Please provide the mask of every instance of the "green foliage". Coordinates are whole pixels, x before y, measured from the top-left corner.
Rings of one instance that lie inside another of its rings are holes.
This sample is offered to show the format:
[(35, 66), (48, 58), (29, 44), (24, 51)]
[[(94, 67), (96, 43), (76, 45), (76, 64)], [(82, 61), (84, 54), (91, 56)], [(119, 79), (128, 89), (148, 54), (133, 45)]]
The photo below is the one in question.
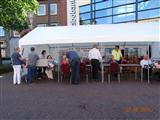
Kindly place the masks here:
[(28, 26), (28, 21), (27, 16), (29, 12), (35, 13), (37, 11), (39, 4), (37, 1), (38, 0), (0, 0), (0, 26), (3, 26), (5, 29), (10, 30), (15, 30), (20, 31), (27, 28)]

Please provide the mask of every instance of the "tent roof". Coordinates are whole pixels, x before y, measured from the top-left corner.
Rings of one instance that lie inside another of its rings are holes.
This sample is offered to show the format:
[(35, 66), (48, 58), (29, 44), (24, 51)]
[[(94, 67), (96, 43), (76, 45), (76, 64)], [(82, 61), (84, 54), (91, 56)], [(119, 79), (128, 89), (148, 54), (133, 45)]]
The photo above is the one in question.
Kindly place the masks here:
[(47, 27), (38, 27), (33, 30), (22, 38), (20, 39), (19, 44), (20, 46), (25, 45), (35, 45), (52, 44), (56, 44), (75, 43), (84, 43), (103, 42), (130, 42), (159, 41), (159, 26), (160, 28), (159, 22), (153, 22), (149, 23), (131, 23), (117, 24), (97, 25), (92, 25), (72, 26), (67, 26)]

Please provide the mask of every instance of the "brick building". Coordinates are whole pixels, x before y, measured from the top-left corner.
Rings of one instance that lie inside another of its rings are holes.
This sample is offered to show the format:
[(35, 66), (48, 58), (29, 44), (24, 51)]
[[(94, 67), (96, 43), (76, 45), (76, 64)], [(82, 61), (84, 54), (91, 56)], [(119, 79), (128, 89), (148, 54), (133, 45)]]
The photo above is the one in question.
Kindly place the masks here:
[[(38, 1), (40, 4), (39, 10), (36, 12), (38, 13), (33, 16), (33, 27), (40, 26), (62, 26), (67, 25), (67, 7), (66, 3), (67, 4), (66, 0), (38, 0)], [(50, 6), (50, 10), (49, 8)]]

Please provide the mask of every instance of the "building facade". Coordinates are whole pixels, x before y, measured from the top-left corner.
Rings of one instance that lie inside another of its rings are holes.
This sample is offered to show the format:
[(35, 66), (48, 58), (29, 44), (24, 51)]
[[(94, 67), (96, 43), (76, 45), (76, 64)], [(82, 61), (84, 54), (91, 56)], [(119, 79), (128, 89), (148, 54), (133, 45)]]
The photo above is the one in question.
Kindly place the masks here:
[(152, 21), (156, 21), (160, 19), (160, 4), (159, 0), (90, 0), (91, 3), (86, 5), (80, 6), (80, 20), (81, 18), (80, 24), (84, 25), (85, 24), (115, 24), (120, 23), (135, 22)]
[(38, 0), (38, 1), (40, 4), (40, 6), (37, 12), (37, 14), (33, 15), (33, 27), (42, 26), (62, 26), (67, 25), (67, 21), (66, 10), (67, 10), (66, 5), (66, 0)]

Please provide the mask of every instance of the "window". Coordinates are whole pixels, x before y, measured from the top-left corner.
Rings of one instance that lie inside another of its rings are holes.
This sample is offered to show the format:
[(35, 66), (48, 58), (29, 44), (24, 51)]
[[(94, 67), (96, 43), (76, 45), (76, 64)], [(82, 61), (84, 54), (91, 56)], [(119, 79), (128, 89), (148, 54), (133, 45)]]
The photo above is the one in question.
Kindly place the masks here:
[(2, 26), (0, 26), (0, 36), (5, 36), (5, 34), (4, 30)]
[(57, 4), (50, 4), (50, 14), (52, 15), (56, 15), (57, 13)]
[(138, 56), (138, 48), (126, 48), (125, 51), (125, 55), (132, 56)]
[(80, 25), (86, 25), (91, 24), (91, 21), (89, 20), (83, 20), (85, 21), (81, 20), (80, 23)]
[(113, 19), (114, 24), (115, 23), (129, 21), (127, 22), (132, 21), (136, 20), (135, 19), (135, 13), (127, 13), (129, 14), (125, 14), (114, 16)]
[(89, 12), (91, 8), (91, 5), (83, 5), (85, 6), (80, 6), (80, 13)]
[(115, 6), (127, 4), (136, 2), (136, 0), (113, 0), (113, 5)]
[(154, 9), (156, 10), (151, 10), (138, 12), (138, 19), (145, 19), (149, 18), (160, 17), (160, 11), (159, 13), (160, 9)]
[(91, 13), (86, 13), (84, 14), (80, 14), (81, 20), (91, 19)]
[(101, 17), (105, 16), (112, 15), (112, 9), (106, 9), (104, 10), (96, 11), (96, 17)]
[(101, 9), (103, 9), (107, 7), (107, 2), (105, 1), (106, 2), (101, 2), (96, 4), (96, 10)]
[(160, 7), (160, 2), (152, 1), (145, 1), (147, 2), (142, 2), (138, 4), (138, 10), (143, 10), (147, 9), (156, 8)]
[(48, 25), (44, 24), (38, 24), (37, 27), (46, 27)]
[(112, 23), (112, 17), (106, 17), (102, 18), (96, 19), (96, 24), (107, 24)]
[(43, 4), (41, 4), (38, 10), (37, 15), (41, 16), (46, 15), (46, 6)]
[(20, 37), (20, 33), (17, 31), (13, 31), (13, 36), (16, 37)]
[(127, 14), (129, 12), (134, 12), (135, 10), (135, 5), (124, 5), (126, 6), (122, 6), (114, 8), (114, 14), (119, 14), (126, 13), (122, 15), (117, 15), (120, 17), (130, 16), (134, 14), (133, 13)]
[(58, 26), (58, 23), (51, 23), (50, 26)]

